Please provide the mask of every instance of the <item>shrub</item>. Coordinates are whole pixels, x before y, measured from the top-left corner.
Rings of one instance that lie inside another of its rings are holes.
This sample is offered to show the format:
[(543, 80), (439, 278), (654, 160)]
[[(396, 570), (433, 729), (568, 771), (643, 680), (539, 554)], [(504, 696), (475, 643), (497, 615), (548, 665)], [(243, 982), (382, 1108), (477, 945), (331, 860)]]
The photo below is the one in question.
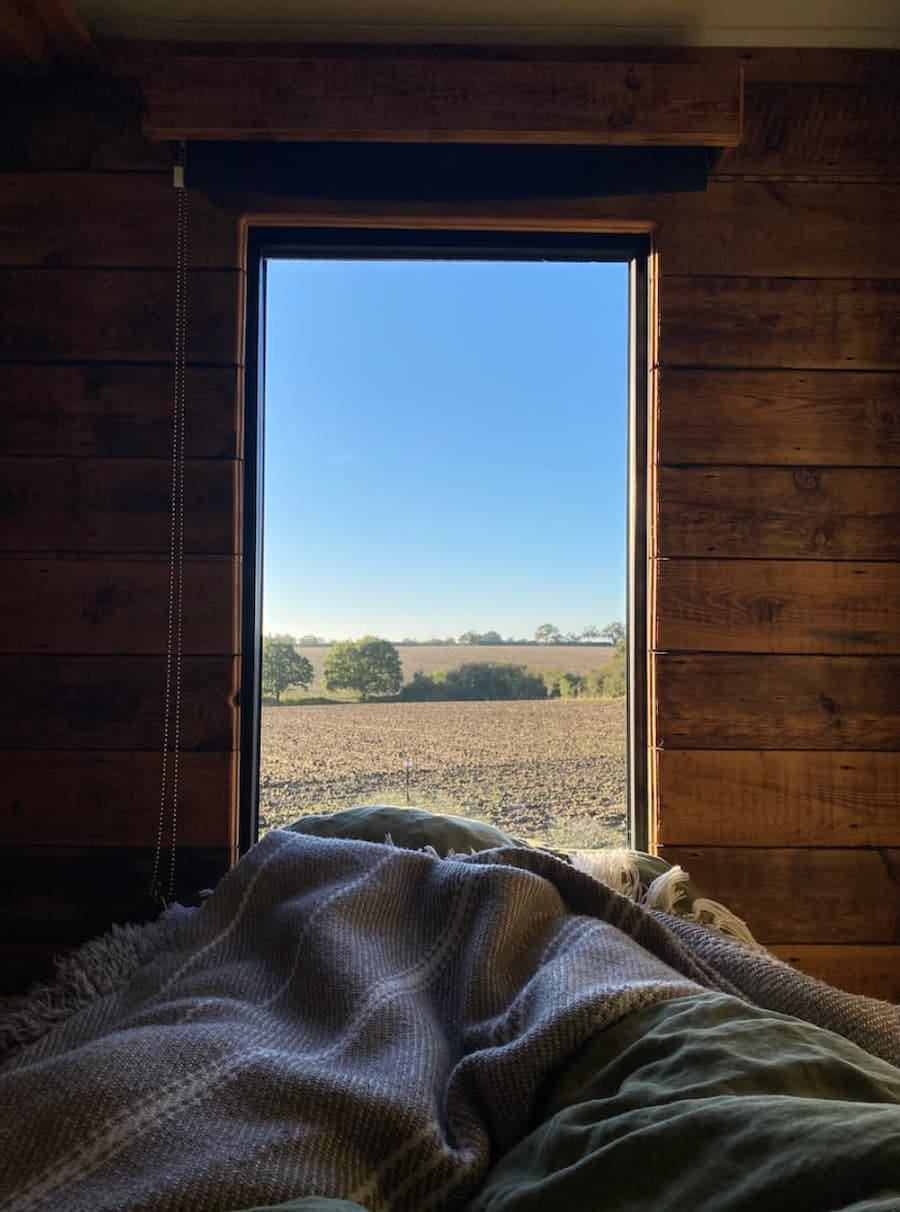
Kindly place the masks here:
[(531, 673), (523, 666), (501, 663), (486, 662), (465, 664), (451, 671), (441, 671), (430, 677), (419, 671), (401, 692), (403, 698), (413, 701), (432, 700), (457, 700), (461, 701), (539, 699), (547, 697), (547, 688), (542, 677)]

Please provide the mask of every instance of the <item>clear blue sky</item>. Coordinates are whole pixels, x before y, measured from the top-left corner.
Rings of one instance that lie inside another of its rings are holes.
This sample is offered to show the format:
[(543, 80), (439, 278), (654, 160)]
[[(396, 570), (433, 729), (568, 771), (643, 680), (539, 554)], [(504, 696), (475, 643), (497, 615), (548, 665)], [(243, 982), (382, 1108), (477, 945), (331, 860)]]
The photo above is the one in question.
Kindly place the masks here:
[(567, 631), (625, 618), (627, 375), (627, 270), (625, 264), (524, 262), (322, 261), (270, 261), (268, 272), (265, 425), (264, 630), (342, 639), (373, 633), (392, 639), (455, 636), (470, 629), (530, 638), (544, 621)]

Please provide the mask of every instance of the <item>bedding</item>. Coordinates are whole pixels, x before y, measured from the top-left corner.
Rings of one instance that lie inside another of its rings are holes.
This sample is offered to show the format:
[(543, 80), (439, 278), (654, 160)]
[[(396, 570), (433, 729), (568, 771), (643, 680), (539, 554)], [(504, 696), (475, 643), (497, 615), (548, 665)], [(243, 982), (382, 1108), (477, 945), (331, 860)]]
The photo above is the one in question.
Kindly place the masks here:
[[(116, 930), (61, 965), (58, 982), (14, 1006), (0, 1022), (0, 1209), (284, 1210), (605, 1208), (804, 1209), (900, 1209), (900, 1014), (895, 1006), (846, 995), (794, 972), (767, 954), (684, 918), (639, 906), (556, 856), (481, 834), (492, 848), (468, 854), (464, 831), (410, 816), (383, 830), (384, 818), (369, 812), (355, 821), (382, 833), (369, 839), (347, 836), (348, 820), (321, 824), (321, 832), (273, 831), (246, 855), (196, 911), (175, 906), (149, 927)], [(415, 824), (422, 849), (403, 849), (398, 826)]]

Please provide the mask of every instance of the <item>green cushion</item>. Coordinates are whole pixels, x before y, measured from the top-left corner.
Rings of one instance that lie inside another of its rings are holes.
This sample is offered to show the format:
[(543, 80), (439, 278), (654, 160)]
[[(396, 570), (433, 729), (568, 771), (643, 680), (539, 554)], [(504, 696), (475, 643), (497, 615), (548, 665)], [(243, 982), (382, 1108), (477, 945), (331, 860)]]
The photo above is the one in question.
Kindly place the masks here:
[(454, 816), (434, 814), (422, 809), (391, 806), (369, 805), (329, 814), (322, 814), (303, 817), (288, 827), (291, 831), (323, 837), (346, 838), (381, 843), (389, 836), (395, 845), (404, 849), (420, 849), (430, 846), (443, 858), (451, 851), (464, 854), (502, 847), (522, 847), (526, 844), (483, 822)]

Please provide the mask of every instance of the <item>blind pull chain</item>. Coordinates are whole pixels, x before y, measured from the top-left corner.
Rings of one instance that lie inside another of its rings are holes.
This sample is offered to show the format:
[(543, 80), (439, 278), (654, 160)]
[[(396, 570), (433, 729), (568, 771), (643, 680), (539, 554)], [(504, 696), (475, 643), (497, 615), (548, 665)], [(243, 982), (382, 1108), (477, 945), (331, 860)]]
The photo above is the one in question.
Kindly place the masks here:
[[(185, 381), (187, 314), (187, 247), (188, 219), (185, 180), (186, 144), (180, 141), (172, 177), (176, 200), (175, 294), (170, 535), (168, 607), (160, 789), (156, 844), (149, 893), (165, 905), (174, 903), (181, 736), (183, 624), (185, 422)], [(161, 868), (167, 819), (169, 823), (169, 851), (168, 878), (164, 889)]]

